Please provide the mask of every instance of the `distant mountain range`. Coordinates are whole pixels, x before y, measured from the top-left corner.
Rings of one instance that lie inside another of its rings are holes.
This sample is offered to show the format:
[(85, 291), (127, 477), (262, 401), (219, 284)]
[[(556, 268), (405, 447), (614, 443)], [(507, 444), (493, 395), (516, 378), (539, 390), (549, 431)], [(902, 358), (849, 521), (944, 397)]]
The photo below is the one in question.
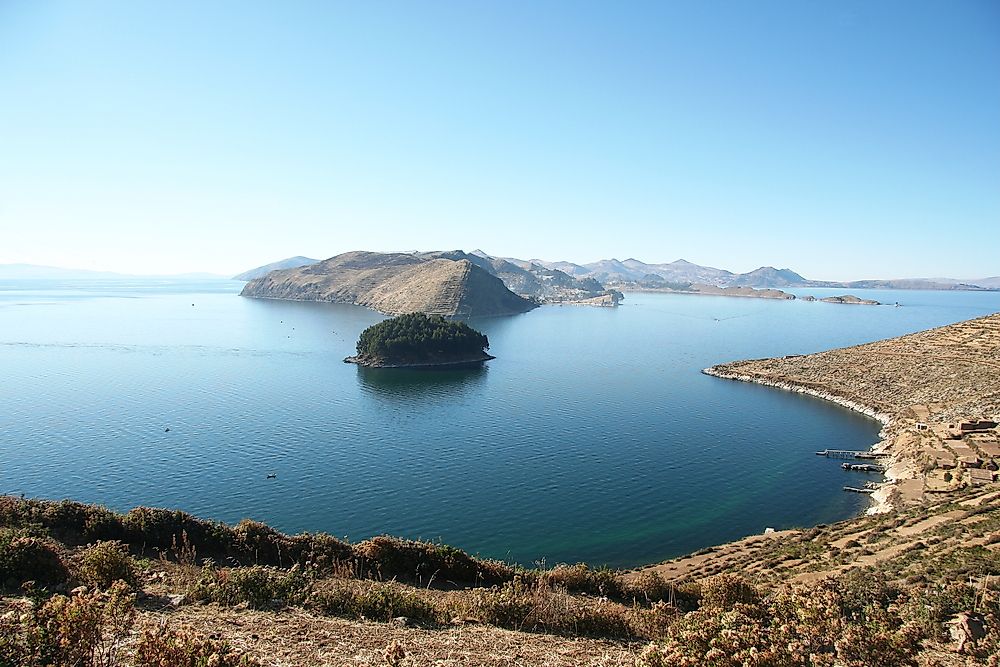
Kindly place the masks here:
[[(597, 294), (606, 289), (644, 289), (677, 288), (694, 285), (765, 288), (808, 287), (949, 290), (987, 290), (1000, 289), (1000, 276), (976, 279), (926, 278), (846, 281), (842, 282), (809, 280), (791, 269), (763, 266), (747, 273), (736, 273), (723, 269), (700, 265), (681, 259), (669, 263), (649, 264), (633, 258), (624, 260), (608, 259), (586, 264), (538, 259), (524, 260), (516, 258), (492, 256), (480, 250), (469, 252), (456, 250), (410, 254), (425, 258), (465, 259), (501, 278), (510, 289), (519, 294), (543, 300), (555, 300)], [(235, 278), (264, 276), (270, 269), (303, 266), (318, 261), (303, 257), (295, 257), (249, 271)]]

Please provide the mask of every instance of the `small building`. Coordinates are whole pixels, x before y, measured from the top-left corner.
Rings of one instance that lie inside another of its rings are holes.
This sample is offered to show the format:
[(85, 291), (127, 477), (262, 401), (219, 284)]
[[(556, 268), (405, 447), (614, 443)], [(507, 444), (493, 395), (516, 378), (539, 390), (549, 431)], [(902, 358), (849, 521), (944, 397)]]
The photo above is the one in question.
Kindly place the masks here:
[(928, 426), (926, 423), (922, 422), (917, 422), (915, 425), (916, 430), (919, 431), (926, 431), (928, 430)]
[(979, 486), (991, 483), (994, 481), (994, 475), (992, 471), (980, 469), (971, 469), (967, 471), (970, 483), (974, 486)]
[(978, 442), (977, 444), (982, 451), (987, 455), (991, 457), (1000, 457), (1000, 442), (992, 441), (988, 442)]
[(982, 461), (976, 456), (963, 456), (959, 458), (959, 463), (962, 468), (973, 469), (978, 469), (982, 465)]
[(989, 430), (997, 427), (997, 422), (989, 420), (972, 420), (968, 421), (962, 422), (959, 425), (959, 430), (964, 433), (965, 433)]

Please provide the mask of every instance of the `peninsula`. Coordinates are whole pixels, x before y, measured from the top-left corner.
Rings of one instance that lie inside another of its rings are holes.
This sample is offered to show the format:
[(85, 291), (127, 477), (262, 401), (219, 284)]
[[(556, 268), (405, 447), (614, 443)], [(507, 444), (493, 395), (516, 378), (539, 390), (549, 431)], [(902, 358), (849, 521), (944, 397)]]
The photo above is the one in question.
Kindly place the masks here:
[(883, 421), (882, 441), (875, 446), (876, 451), (887, 454), (887, 481), (874, 495), (876, 511), (924, 501), (926, 494), (938, 494), (994, 482), (1000, 463), (1000, 435), (996, 429), (1000, 416), (1000, 313), (887, 340), (802, 356), (732, 362), (707, 368), (704, 372), (718, 377), (757, 383), (822, 397)]
[(347, 357), (344, 361), (362, 366), (384, 368), (407, 368), (452, 366), (476, 364), (496, 358), (486, 353), (489, 343), (487, 336), (473, 329), (463, 322), (446, 320), (440, 316), (428, 316), (423, 313), (411, 313), (380, 322), (367, 328), (361, 333), (356, 347), (358, 355)]

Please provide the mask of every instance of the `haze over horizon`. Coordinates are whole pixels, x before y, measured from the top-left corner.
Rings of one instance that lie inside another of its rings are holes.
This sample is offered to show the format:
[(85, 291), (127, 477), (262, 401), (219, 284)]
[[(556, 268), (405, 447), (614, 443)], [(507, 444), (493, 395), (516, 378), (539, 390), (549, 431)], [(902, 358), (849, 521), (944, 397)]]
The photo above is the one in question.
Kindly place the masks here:
[(297, 254), (323, 258), (350, 250), (481, 249), (494, 255), (586, 263), (611, 257), (657, 263), (679, 259), (743, 273), (767, 264), (819, 280), (925, 277), (977, 278), (1000, 275), (994, 242), (1000, 221), (1000, 8), (994, 3), (670, 3), (421, 4), (236, 3), (0, 2), (0, 126), (0, 263), (27, 263), (138, 274), (210, 272), (228, 275)]

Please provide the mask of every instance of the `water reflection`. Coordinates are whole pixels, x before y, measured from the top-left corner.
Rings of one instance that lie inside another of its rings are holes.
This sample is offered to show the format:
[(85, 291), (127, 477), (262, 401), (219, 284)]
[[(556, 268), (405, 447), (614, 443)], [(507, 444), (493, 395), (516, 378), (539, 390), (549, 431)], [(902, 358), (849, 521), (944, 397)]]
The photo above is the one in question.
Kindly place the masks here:
[(428, 398), (460, 394), (484, 384), (489, 372), (487, 362), (458, 368), (439, 369), (401, 368), (394, 369), (357, 367), (357, 376), (362, 390), (367, 394), (394, 401), (407, 402)]

